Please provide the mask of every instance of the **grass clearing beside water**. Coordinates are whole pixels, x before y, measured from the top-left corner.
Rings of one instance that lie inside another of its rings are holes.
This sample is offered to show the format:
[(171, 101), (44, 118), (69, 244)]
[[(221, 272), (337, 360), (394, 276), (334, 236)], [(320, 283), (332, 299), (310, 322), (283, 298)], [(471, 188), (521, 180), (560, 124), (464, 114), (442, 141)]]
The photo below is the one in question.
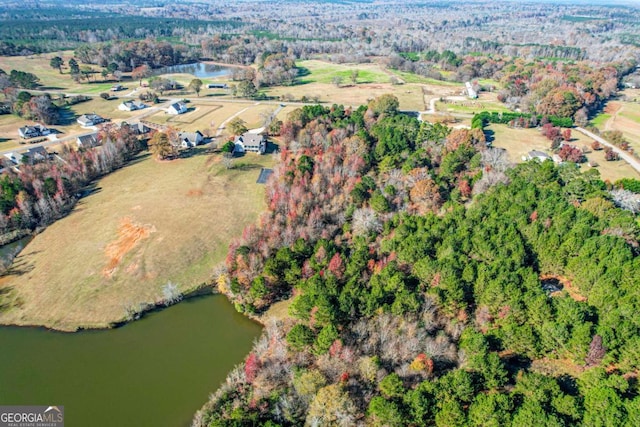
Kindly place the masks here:
[(273, 165), (272, 157), (249, 154), (235, 162), (243, 168), (226, 170), (220, 161), (220, 155), (205, 154), (201, 150), (191, 157), (168, 162), (159, 162), (143, 153), (138, 160), (96, 182), (94, 193), (81, 200), (71, 214), (51, 225), (35, 238), (16, 259), (10, 274), (0, 278), (0, 291), (6, 292), (4, 302), (10, 301), (11, 308), (0, 311), (0, 324), (39, 325), (60, 329), (90, 328), (103, 327), (126, 318), (126, 308), (161, 300), (161, 287), (171, 280), (184, 292), (210, 280), (213, 267), (224, 259), (229, 242), (240, 233), (245, 226), (256, 221), (259, 213), (264, 207), (264, 187), (255, 183), (260, 167)]

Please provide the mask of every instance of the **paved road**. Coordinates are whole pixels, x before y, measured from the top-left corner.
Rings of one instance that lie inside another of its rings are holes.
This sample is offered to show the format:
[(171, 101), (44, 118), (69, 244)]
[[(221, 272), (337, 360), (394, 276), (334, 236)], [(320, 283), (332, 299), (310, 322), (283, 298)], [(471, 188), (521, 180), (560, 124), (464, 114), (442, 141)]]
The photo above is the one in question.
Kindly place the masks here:
[(607, 141), (601, 137), (585, 129), (580, 127), (576, 127), (575, 130), (597, 141), (603, 145), (612, 148), (614, 152), (618, 153), (620, 157), (626, 161), (632, 167), (640, 174), (640, 161), (639, 161), (629, 153), (615, 146)]

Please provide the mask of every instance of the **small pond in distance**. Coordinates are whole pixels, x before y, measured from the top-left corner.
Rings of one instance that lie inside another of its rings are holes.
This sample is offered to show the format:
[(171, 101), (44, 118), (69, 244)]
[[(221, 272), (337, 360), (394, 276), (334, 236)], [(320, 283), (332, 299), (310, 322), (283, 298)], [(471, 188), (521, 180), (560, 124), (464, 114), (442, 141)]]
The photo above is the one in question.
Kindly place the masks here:
[(159, 68), (152, 71), (152, 75), (175, 74), (183, 73), (190, 74), (198, 78), (207, 78), (224, 77), (232, 73), (232, 67), (226, 67), (214, 64), (202, 63), (195, 63), (191, 64), (184, 64)]
[(242, 361), (249, 352), (254, 339), (261, 333), (261, 327), (238, 313), (223, 295), (211, 295), (189, 299), (167, 309), (149, 314), (142, 319), (117, 329), (71, 333), (63, 333), (37, 328), (0, 327), (0, 405), (64, 405), (66, 425), (70, 427), (103, 427), (124, 426), (185, 427), (190, 425), (193, 414), (207, 401), (209, 394), (216, 390), (233, 367)]

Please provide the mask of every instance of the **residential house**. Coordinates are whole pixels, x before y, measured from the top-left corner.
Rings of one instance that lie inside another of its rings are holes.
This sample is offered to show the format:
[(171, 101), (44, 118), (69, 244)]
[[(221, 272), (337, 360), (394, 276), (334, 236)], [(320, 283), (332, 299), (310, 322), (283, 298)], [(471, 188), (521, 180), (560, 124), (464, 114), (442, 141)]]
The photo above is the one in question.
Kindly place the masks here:
[(225, 83), (212, 83), (207, 85), (207, 87), (210, 89), (227, 89), (229, 88), (227, 84)]
[(84, 114), (79, 117), (78, 117), (77, 121), (80, 125), (84, 127), (93, 126), (97, 124), (105, 122), (105, 119), (101, 117), (98, 115), (91, 113), (93, 114)]
[(97, 132), (96, 133), (92, 133), (87, 135), (80, 136), (76, 138), (76, 141), (78, 148), (92, 148), (97, 146), (100, 145)]
[(11, 162), (13, 166), (18, 166), (24, 164), (34, 164), (49, 159), (49, 154), (44, 147), (40, 146), (29, 148), (27, 151), (19, 153), (17, 152), (13, 152), (5, 153), (4, 156), (6, 158)]
[(235, 145), (234, 149), (234, 153), (242, 154), (246, 152), (256, 152), (262, 154), (266, 152), (267, 143), (267, 139), (265, 134), (261, 134), (255, 133), (247, 132), (242, 135), (236, 137), (234, 143)]
[(466, 91), (469, 98), (474, 99), (478, 98), (478, 94), (471, 83), (472, 82), (466, 82), (465, 85)]
[(49, 135), (51, 131), (45, 126), (40, 124), (36, 124), (32, 126), (26, 126), (22, 127), (18, 130), (20, 137), (25, 138), (30, 138), (42, 136)]
[(124, 87), (122, 85), (118, 84), (111, 86), (111, 91), (120, 91), (124, 89)]
[(22, 153), (22, 162), (25, 163), (32, 164), (44, 161), (49, 159), (49, 154), (44, 147), (40, 146), (36, 146), (38, 147), (29, 148), (26, 152)]
[(124, 122), (123, 122), (119, 125), (122, 127), (127, 127), (137, 135), (143, 135), (148, 133), (152, 130), (150, 128), (141, 122), (131, 123), (131, 124)]
[(552, 157), (545, 153), (537, 150), (533, 150), (529, 152), (528, 152), (526, 156), (523, 156), (523, 160), (528, 161), (532, 160), (536, 160), (542, 162), (546, 160), (552, 160)]
[(121, 103), (118, 107), (119, 110), (124, 111), (133, 111), (142, 109), (146, 108), (146, 104), (136, 101), (126, 101)]
[(203, 142), (204, 138), (203, 134), (199, 131), (194, 132), (179, 132), (179, 136), (182, 148), (190, 148), (195, 147)]
[(168, 108), (168, 113), (170, 114), (177, 115), (181, 114), (186, 113), (188, 109), (186, 105), (182, 102), (178, 102), (173, 104)]

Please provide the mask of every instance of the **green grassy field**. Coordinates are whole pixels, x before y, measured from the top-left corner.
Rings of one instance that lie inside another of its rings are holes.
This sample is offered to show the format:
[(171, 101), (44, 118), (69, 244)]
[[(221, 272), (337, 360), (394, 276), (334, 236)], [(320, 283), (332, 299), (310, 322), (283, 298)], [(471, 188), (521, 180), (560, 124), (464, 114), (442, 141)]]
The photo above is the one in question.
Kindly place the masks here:
[(437, 86), (453, 87), (460, 86), (460, 83), (452, 82), (448, 81), (438, 80), (431, 78), (424, 77), (413, 73), (403, 72), (404, 71), (393, 70), (393, 73), (400, 77), (404, 81), (407, 83), (418, 83)]
[(611, 118), (611, 115), (606, 113), (601, 113), (589, 121), (591, 125), (599, 128), (603, 127), (606, 122)]
[[(65, 51), (52, 53), (27, 56), (0, 57), (0, 68), (8, 73), (13, 69), (33, 73), (40, 79), (41, 90), (47, 90), (54, 94), (60, 91), (76, 93), (83, 93), (98, 94), (102, 92), (108, 92), (114, 82), (110, 81), (104, 82), (102, 77), (99, 73), (102, 68), (95, 66), (90, 66), (96, 72), (91, 79), (89, 83), (84, 79), (79, 82), (75, 82), (71, 76), (66, 65), (73, 56), (73, 51)], [(51, 68), (49, 64), (50, 60), (53, 56), (59, 56), (63, 58), (65, 65), (61, 73), (56, 69)], [(131, 85), (133, 83), (129, 82), (127, 84)], [(80, 64), (82, 67), (86, 64)]]
[(0, 278), (0, 290), (7, 293), (14, 307), (0, 312), (0, 324), (43, 325), (60, 329), (74, 329), (78, 327), (102, 327), (126, 317), (126, 309), (161, 299), (161, 287), (171, 280), (185, 292), (210, 280), (213, 267), (224, 259), (230, 240), (241, 233), (243, 227), (256, 221), (259, 213), (264, 207), (264, 186), (255, 183), (260, 167), (272, 165), (273, 157), (250, 154), (235, 160), (238, 169), (227, 170), (221, 163), (220, 155), (210, 155), (201, 150), (191, 157), (162, 163), (142, 154), (140, 159), (98, 181), (92, 194), (82, 199), (70, 215), (54, 223), (37, 236), (16, 259), (10, 274)]
[(343, 79), (342, 84), (351, 84), (351, 73), (357, 69), (358, 73), (357, 83), (390, 83), (390, 76), (380, 69), (380, 66), (376, 64), (337, 64), (316, 60), (307, 60), (305, 61), (299, 61), (295, 64), (308, 74), (303, 76), (298, 79), (299, 84), (318, 83), (332, 83), (335, 77), (340, 77)]
[(471, 100), (451, 102), (436, 102), (436, 111), (469, 114), (474, 114), (482, 111), (497, 112), (509, 112), (511, 111), (502, 104), (496, 101), (480, 99), (475, 100)]

